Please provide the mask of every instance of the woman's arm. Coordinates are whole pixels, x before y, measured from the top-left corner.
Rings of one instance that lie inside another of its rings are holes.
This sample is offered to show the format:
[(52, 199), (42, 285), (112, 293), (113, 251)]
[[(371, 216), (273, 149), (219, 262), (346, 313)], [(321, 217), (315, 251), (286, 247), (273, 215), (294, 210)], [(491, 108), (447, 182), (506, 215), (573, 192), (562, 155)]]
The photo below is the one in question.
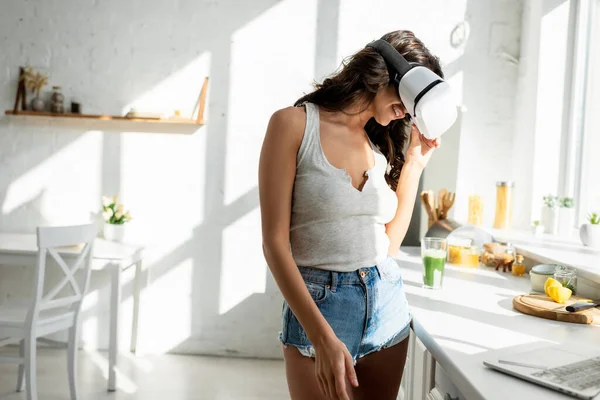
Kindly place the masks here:
[(296, 159), (298, 150), (302, 141), (305, 123), (305, 114), (299, 108), (288, 108), (275, 113), (270, 120), (262, 148), (259, 166), (259, 189), (262, 224), (263, 250), (266, 260), (280, 290), (294, 314), (304, 329), (316, 352), (315, 371), (319, 388), (327, 397), (342, 400), (350, 400), (346, 389), (346, 378), (355, 386), (359, 386), (351, 355), (346, 347), (338, 338), (315, 304), (291, 255), (289, 234), (292, 204), (292, 194), (296, 171)]
[(302, 277), (291, 255), (289, 234), (291, 213), (292, 193), (296, 170), (296, 156), (303, 136), (304, 126), (304, 115), (301, 109), (287, 108), (276, 112), (270, 119), (261, 153), (259, 167), (259, 188), (262, 224), (263, 252), (270, 269), (285, 299), (306, 332), (310, 342), (316, 345), (328, 335), (332, 335), (333, 331), (316, 306), (305, 285)]
[(408, 229), (413, 212), (420, 178), (422, 174), (423, 167), (416, 162), (407, 160), (403, 166), (398, 181), (396, 192), (398, 203), (397, 209), (394, 217), (386, 226), (386, 232), (390, 240), (388, 254), (396, 257)]
[(420, 178), (423, 170), (431, 157), (434, 149), (439, 147), (440, 143), (439, 138), (431, 140), (425, 138), (413, 124), (411, 135), (410, 143), (406, 153), (406, 161), (402, 168), (397, 185), (396, 193), (398, 200), (398, 206), (394, 217), (386, 226), (386, 232), (390, 240), (390, 245), (388, 249), (388, 255), (396, 256), (407, 232), (413, 212)]

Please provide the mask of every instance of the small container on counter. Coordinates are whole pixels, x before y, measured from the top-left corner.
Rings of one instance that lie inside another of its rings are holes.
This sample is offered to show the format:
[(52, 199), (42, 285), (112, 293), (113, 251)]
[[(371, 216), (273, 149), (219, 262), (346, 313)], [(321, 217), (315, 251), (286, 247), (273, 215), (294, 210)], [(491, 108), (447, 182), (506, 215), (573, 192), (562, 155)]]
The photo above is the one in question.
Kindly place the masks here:
[(461, 265), (472, 268), (477, 268), (479, 265), (479, 256), (480, 252), (478, 246), (468, 246), (463, 248), (461, 255)]
[(560, 283), (565, 287), (569, 288), (574, 296), (576, 294), (577, 286), (577, 275), (575, 269), (567, 266), (558, 265), (555, 269), (553, 277)]
[(514, 185), (514, 182), (510, 181), (501, 181), (496, 183), (496, 204), (494, 228), (505, 230), (510, 229), (512, 225), (512, 210), (513, 206), (512, 201), (512, 193)]
[(521, 255), (516, 255), (516, 257), (515, 261), (512, 266), (512, 274), (518, 276), (523, 276), (525, 273), (524, 257)]
[(532, 291), (544, 293), (544, 285), (547, 279), (553, 277), (556, 269), (557, 265), (553, 264), (541, 264), (532, 268), (530, 272), (530, 279)]
[(472, 231), (465, 231), (462, 235), (458, 235), (450, 238), (448, 248), (448, 263), (460, 266), (477, 268), (479, 264), (479, 247), (475, 245), (475, 240), (467, 237), (472, 235)]
[(462, 256), (462, 246), (456, 245), (457, 244), (453, 244), (448, 246), (448, 263), (453, 264), (460, 264)]

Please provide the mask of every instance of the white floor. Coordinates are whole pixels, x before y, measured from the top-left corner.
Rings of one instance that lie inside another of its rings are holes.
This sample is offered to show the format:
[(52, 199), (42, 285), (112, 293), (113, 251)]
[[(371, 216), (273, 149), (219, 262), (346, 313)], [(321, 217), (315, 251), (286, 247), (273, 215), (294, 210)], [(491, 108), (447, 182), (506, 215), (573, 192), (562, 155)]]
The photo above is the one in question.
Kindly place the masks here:
[[(283, 362), (275, 360), (262, 360), (170, 355), (138, 357), (124, 355), (120, 361), (121, 365), (120, 386), (116, 393), (107, 393), (105, 373), (106, 354), (81, 350), (79, 354), (79, 381), (80, 399), (85, 400), (110, 399), (119, 400), (144, 400), (167, 399), (171, 400), (204, 399), (216, 400), (231, 399), (250, 400), (259, 399), (263, 400), (288, 399), (288, 395)], [(64, 400), (69, 398), (66, 363), (66, 350), (42, 348), (38, 358), (38, 391), (40, 400)], [(17, 368), (16, 364), (0, 364), (0, 400), (26, 400), (25, 393), (15, 393)], [(0, 349), (0, 354), (12, 353), (14, 349)]]

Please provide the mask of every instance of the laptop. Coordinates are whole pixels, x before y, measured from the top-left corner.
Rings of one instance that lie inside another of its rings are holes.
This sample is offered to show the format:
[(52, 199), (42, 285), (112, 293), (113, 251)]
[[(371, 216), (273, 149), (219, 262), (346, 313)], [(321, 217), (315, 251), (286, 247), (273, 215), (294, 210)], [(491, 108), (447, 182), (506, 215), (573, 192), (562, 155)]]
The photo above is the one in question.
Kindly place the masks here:
[(484, 361), (484, 365), (495, 370), (529, 381), (580, 399), (592, 399), (600, 393), (600, 349), (575, 349), (566, 344), (554, 346), (545, 347), (534, 350), (525, 350), (517, 353), (500, 355)]

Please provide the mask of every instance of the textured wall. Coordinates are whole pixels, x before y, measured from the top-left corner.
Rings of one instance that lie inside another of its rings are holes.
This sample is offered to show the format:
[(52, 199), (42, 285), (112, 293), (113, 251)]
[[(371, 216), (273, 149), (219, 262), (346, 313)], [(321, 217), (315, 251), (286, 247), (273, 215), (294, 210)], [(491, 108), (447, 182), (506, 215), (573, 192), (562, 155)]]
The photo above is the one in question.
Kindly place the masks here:
[[(464, 188), (470, 182), (480, 182), (488, 192), (496, 179), (506, 177), (497, 163), (505, 159), (512, 140), (512, 101), (516, 82), (515, 67), (497, 54), (501, 51), (517, 56), (520, 22), (521, 1), (486, 1), (412, 2), (399, 9), (397, 1), (381, 0), (370, 2), (339, 0), (175, 1), (2, 1), (0, 24), (0, 105), (12, 109), (19, 65), (30, 64), (50, 72), (50, 85), (61, 85), (67, 100), (76, 99), (87, 113), (121, 113), (132, 107), (170, 112), (176, 108), (189, 113), (205, 76), (211, 76), (206, 125), (191, 135), (142, 132), (147, 128), (138, 125), (0, 118), (0, 230), (32, 232), (36, 225), (83, 222), (98, 210), (100, 195), (119, 193), (135, 218), (128, 238), (145, 243), (151, 286), (143, 293), (141, 347), (146, 350), (276, 357), (280, 354), (277, 338), (281, 299), (269, 275), (261, 252), (256, 170), (260, 147), (268, 117), (274, 110), (290, 104), (319, 79), (337, 67), (341, 59), (387, 31), (405, 28), (414, 30), (447, 65), (447, 74), (468, 110), (463, 119), (459, 153), (446, 157), (459, 157), (457, 187)], [(93, 291), (87, 299), (83, 339), (91, 346), (106, 347), (107, 276), (93, 274)], [(27, 267), (0, 270), (0, 303), (27, 295)], [(471, 23), (471, 37), (464, 47), (452, 48), (449, 38), (454, 25), (466, 19)], [(131, 284), (125, 285), (124, 322), (129, 318)]]

